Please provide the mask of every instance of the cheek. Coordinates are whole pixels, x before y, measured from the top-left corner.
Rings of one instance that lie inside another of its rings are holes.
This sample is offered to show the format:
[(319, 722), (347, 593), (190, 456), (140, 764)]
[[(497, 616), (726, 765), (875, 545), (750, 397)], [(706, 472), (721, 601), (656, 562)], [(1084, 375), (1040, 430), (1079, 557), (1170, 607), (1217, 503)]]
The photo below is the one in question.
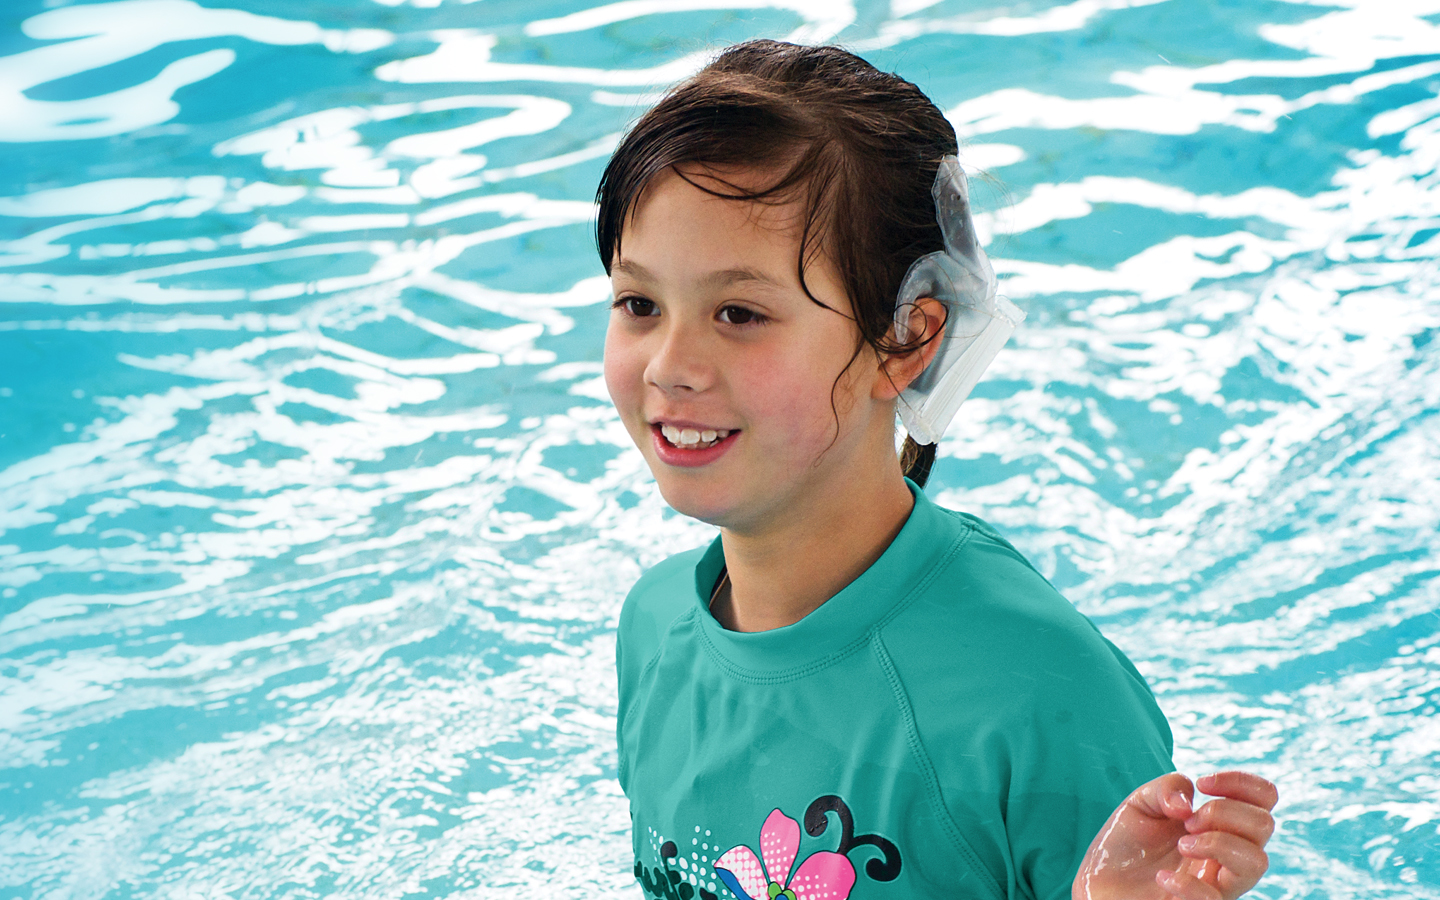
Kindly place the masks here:
[(790, 448), (803, 450), (818, 442), (822, 447), (834, 437), (834, 418), (831, 405), (831, 391), (833, 380), (829, 366), (797, 356), (790, 358), (769, 359), (746, 368), (743, 388), (736, 395), (748, 398), (747, 405), (755, 416), (764, 419), (769, 425), (768, 431)]
[(604, 379), (613, 403), (624, 417), (636, 411), (642, 394), (643, 373), (645, 364), (637, 342), (629, 339), (618, 328), (612, 327), (607, 330), (603, 360)]

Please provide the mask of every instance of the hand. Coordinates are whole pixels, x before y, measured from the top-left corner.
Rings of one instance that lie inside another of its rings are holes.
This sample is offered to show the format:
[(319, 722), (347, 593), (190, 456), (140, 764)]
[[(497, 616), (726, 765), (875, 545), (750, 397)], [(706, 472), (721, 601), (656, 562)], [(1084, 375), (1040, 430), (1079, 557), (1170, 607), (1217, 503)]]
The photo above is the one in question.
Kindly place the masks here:
[(1112, 814), (1090, 845), (1072, 886), (1072, 900), (1234, 900), (1253, 888), (1269, 865), (1263, 847), (1275, 829), (1271, 811), (1279, 797), (1274, 785), (1256, 775), (1233, 771), (1204, 776), (1197, 781), (1200, 790), (1216, 797), (1192, 813), (1193, 785), (1185, 776), (1174, 772), (1157, 778), (1135, 790)]

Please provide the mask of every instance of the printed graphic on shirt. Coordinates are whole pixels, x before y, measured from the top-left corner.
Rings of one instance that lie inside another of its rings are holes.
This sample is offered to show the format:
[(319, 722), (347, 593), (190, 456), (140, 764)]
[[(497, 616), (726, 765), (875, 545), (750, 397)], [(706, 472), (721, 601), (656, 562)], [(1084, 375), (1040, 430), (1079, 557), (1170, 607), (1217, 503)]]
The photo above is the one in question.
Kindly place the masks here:
[(661, 863), (649, 869), (637, 858), (634, 873), (648, 895), (662, 900), (721, 900), (848, 900), (858, 876), (848, 854), (861, 846), (871, 846), (883, 855), (866, 862), (864, 873), (875, 882), (893, 882), (901, 872), (901, 855), (893, 842), (876, 834), (855, 835), (852, 813), (840, 797), (826, 794), (811, 803), (804, 814), (805, 830), (812, 837), (821, 837), (830, 825), (827, 813), (834, 813), (840, 825), (840, 840), (836, 849), (813, 852), (795, 866), (801, 843), (800, 824), (777, 807), (770, 812), (759, 828), (759, 854), (748, 844), (733, 845), (712, 862), (710, 854), (719, 851), (720, 845), (711, 843), (711, 832), (696, 826), (688, 858), (680, 846), (649, 828), (652, 847)]

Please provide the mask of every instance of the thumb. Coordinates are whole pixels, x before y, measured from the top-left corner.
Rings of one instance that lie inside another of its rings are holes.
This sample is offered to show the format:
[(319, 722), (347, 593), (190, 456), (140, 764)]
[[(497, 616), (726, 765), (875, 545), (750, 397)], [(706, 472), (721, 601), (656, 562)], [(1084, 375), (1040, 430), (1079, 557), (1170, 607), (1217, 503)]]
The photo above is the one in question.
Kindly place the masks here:
[(1183, 821), (1192, 815), (1192, 804), (1195, 787), (1189, 778), (1177, 772), (1172, 772), (1149, 781), (1134, 791), (1126, 801), (1125, 805), (1147, 817), (1158, 819), (1174, 819)]

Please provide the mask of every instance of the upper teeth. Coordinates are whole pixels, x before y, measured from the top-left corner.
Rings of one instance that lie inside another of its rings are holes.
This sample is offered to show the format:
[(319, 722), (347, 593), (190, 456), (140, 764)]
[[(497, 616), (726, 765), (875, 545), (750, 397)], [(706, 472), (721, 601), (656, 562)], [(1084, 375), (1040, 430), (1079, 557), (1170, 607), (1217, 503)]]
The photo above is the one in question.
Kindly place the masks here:
[(669, 442), (678, 446), (687, 446), (701, 444), (711, 444), (728, 436), (731, 432), (727, 430), (698, 430), (690, 428), (680, 428), (669, 425), (661, 425), (661, 432)]

